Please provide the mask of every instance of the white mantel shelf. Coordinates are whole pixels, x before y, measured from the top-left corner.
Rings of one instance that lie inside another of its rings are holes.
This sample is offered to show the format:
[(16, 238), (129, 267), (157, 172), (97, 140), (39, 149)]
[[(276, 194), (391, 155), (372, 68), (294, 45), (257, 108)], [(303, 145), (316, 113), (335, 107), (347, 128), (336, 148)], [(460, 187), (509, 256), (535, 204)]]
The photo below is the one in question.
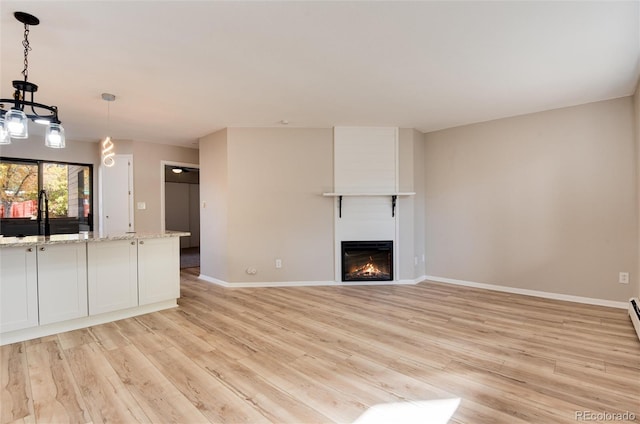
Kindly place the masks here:
[(417, 194), (414, 192), (373, 192), (369, 193), (361, 192), (326, 192), (321, 194), (326, 197), (357, 196), (363, 197), (364, 196), (411, 196)]
[(395, 218), (396, 200), (398, 196), (411, 196), (417, 194), (414, 192), (374, 192), (370, 193), (362, 192), (326, 192), (321, 195), (327, 197), (338, 197), (338, 218), (342, 218), (342, 197), (384, 197), (388, 196), (391, 197), (392, 203), (391, 216)]

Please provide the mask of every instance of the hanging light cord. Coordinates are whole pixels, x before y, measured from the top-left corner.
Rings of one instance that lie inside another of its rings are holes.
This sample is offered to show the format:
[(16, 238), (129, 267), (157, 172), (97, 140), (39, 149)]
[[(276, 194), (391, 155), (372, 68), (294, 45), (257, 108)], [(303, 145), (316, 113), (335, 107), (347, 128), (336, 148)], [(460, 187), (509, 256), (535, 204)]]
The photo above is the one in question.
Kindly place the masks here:
[(107, 133), (109, 136), (110, 132), (110, 101), (107, 101)]
[(22, 43), (24, 47), (24, 68), (22, 72), (25, 82), (28, 80), (28, 54), (31, 49), (28, 38), (29, 32), (29, 25), (25, 23), (24, 26), (25, 30), (24, 31), (24, 39)]

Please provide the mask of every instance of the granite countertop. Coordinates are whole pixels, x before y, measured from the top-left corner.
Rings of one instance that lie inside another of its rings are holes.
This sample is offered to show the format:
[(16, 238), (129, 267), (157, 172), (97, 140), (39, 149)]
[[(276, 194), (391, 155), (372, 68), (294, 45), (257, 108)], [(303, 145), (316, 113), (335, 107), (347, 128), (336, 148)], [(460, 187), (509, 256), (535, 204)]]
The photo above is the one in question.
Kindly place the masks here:
[(174, 237), (189, 236), (190, 232), (172, 231), (166, 231), (162, 232), (136, 232), (110, 235), (108, 234), (102, 234), (95, 232), (83, 232), (76, 234), (59, 234), (48, 236), (4, 237), (0, 235), (0, 247), (32, 246), (37, 245), (66, 244), (71, 243), (96, 242), (135, 239), (144, 239)]

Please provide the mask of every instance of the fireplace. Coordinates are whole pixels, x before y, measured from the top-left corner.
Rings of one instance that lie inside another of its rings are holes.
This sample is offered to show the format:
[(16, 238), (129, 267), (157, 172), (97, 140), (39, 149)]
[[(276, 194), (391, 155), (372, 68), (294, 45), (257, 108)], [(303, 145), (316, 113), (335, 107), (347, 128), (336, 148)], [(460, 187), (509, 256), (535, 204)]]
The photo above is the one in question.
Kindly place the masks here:
[(393, 241), (342, 241), (342, 281), (393, 281)]

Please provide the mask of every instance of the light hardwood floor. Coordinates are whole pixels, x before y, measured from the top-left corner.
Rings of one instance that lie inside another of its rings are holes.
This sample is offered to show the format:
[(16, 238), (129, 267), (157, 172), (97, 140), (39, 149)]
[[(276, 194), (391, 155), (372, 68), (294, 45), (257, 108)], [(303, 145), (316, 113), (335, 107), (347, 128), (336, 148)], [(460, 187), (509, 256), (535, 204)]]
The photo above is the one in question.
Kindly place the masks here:
[(225, 289), (196, 280), (198, 269), (182, 270), (182, 296), (179, 308), (1, 347), (1, 423), (20, 422), (59, 423), (65, 422), (292, 423), (353, 422), (367, 407), (381, 403), (459, 397), (463, 399), (451, 423), (577, 423), (577, 411), (635, 414), (635, 422), (640, 422), (640, 344), (625, 311), (427, 282), (412, 286), (308, 287), (251, 289)]

